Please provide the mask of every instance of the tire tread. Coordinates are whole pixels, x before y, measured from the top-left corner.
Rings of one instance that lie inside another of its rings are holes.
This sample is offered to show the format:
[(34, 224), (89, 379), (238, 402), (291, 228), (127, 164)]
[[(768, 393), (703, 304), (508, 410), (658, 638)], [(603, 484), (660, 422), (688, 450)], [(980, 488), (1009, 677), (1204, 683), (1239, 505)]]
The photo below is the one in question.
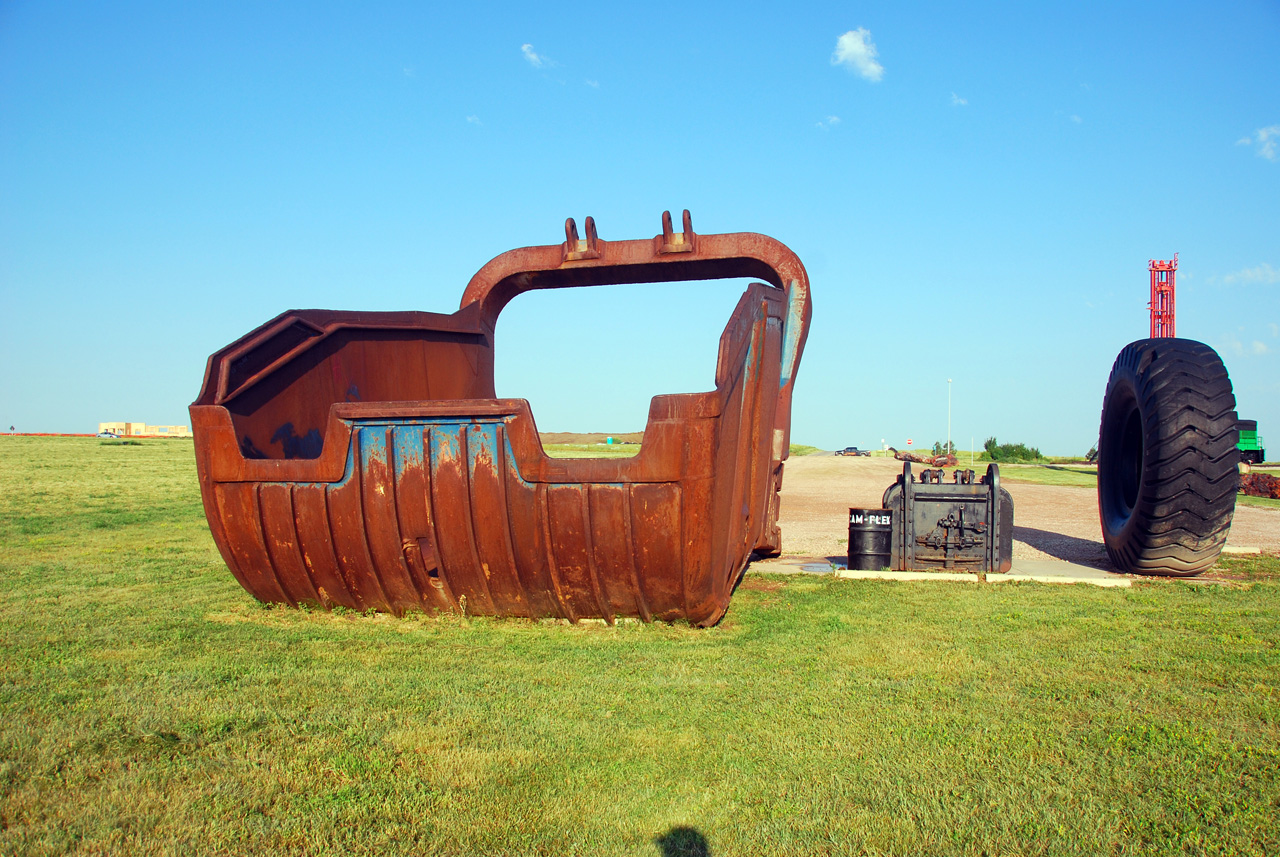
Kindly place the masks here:
[[(1186, 576), (1201, 573), (1217, 560), (1232, 522), (1238, 478), (1237, 430), (1234, 394), (1225, 365), (1213, 349), (1199, 341), (1175, 339), (1147, 339), (1128, 344), (1117, 357), (1107, 386), (1099, 444), (1099, 502), (1104, 542), (1111, 561), (1122, 570), (1135, 573)], [(1113, 406), (1113, 394), (1117, 400), (1133, 398), (1142, 421), (1144, 457), (1137, 502), (1119, 527), (1109, 527), (1108, 481), (1112, 471), (1103, 459), (1119, 454), (1120, 438), (1107, 436), (1108, 408)], [(1118, 387), (1127, 387), (1125, 394), (1115, 393)]]

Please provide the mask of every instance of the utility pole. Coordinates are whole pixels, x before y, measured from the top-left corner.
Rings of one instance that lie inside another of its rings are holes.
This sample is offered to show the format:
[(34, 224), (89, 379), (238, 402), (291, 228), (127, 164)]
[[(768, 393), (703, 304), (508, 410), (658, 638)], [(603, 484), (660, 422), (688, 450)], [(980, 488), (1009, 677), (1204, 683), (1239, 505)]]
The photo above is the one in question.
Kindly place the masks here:
[(948, 388), (948, 417), (947, 440), (947, 454), (954, 454), (951, 438), (951, 390), (952, 378), (947, 378)]

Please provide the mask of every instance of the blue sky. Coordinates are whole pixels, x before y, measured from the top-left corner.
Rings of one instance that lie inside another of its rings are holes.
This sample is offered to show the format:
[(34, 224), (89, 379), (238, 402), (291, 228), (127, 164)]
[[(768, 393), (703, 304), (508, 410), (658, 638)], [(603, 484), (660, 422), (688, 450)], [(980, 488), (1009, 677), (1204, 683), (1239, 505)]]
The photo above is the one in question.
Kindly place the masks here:
[[(1178, 333), (1213, 345), (1229, 366), (1241, 412), (1280, 450), (1280, 3), (951, 4), (671, 5), (333, 4), (0, 2), (0, 423), (27, 431), (93, 431), (101, 419), (183, 424), (211, 353), (287, 308), (453, 311), (471, 274), (507, 248), (562, 241), (564, 217), (595, 216), (602, 239), (652, 237), (663, 209), (690, 209), (697, 232), (762, 231), (790, 245), (809, 268), (815, 314), (796, 389), (792, 440), (822, 447), (929, 444), (947, 435), (947, 378), (952, 378), (951, 433), (962, 448), (991, 434), (1057, 454), (1082, 453), (1095, 441), (1106, 376), (1119, 349), (1148, 333), (1146, 261), (1179, 253)], [(639, 430), (652, 394), (711, 388), (716, 340), (742, 283), (697, 284), (526, 294), (509, 306), (498, 325), (498, 394), (529, 398), (541, 430)]]

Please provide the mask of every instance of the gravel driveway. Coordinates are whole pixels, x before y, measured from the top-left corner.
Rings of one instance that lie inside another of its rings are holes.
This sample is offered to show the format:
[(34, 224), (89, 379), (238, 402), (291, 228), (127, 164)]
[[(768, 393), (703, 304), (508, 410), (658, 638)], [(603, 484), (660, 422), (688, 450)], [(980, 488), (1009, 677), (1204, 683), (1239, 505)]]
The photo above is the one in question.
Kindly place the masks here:
[[(789, 458), (784, 467), (780, 520), (785, 555), (842, 559), (847, 556), (848, 508), (880, 508), (883, 493), (902, 472), (902, 463), (891, 458), (835, 456), (827, 452)], [(1101, 540), (1096, 491), (1092, 488), (1026, 484), (1001, 480), (1015, 502), (1013, 555), (1015, 559), (1059, 559), (1112, 571)], [(1259, 548), (1268, 553), (1280, 553), (1280, 509), (1237, 506), (1227, 546)], [(979, 475), (985, 472), (986, 464), (973, 465)], [(912, 465), (917, 474), (925, 465)]]

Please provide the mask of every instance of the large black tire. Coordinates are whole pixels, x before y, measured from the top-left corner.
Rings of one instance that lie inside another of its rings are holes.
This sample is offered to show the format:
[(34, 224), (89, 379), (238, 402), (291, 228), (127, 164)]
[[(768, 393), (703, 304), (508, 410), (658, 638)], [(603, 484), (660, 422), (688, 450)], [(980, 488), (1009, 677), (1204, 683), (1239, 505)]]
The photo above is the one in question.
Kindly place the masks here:
[(1212, 348), (1198, 341), (1164, 338), (1139, 340), (1122, 349), (1112, 369), (1103, 404), (1098, 452), (1098, 495), (1103, 538), (1109, 558), (1123, 572), (1190, 577), (1212, 567), (1225, 543), (1233, 516), (1238, 480), (1237, 420), (1231, 382), (1222, 360)]

